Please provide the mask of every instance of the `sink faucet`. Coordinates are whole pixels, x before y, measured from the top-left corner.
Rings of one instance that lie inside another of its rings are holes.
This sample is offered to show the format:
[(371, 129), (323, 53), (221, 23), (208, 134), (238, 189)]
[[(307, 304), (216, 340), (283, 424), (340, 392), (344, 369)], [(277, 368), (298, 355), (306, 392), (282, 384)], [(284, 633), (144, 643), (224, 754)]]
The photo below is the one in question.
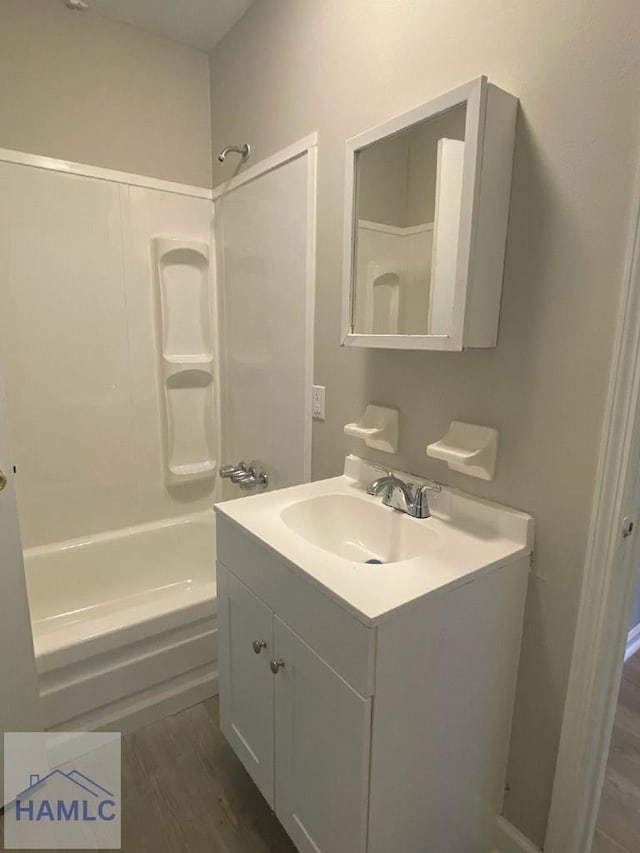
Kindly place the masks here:
[[(428, 502), (428, 491), (440, 492), (441, 488), (439, 484), (426, 484), (413, 486), (394, 475), (390, 473), (373, 481), (367, 488), (367, 493), (374, 496), (384, 490), (383, 503), (408, 514), (413, 518), (422, 519), (429, 518), (431, 513)], [(400, 491), (403, 497), (401, 506), (397, 506), (392, 503), (394, 493), (396, 490)]]

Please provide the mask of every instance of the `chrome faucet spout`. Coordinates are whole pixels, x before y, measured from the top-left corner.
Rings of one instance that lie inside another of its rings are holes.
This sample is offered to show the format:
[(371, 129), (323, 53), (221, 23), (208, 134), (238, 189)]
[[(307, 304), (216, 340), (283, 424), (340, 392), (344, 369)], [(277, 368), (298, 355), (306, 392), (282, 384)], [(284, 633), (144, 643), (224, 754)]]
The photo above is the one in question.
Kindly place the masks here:
[(388, 474), (373, 481), (367, 489), (368, 494), (376, 497), (384, 488), (390, 493), (397, 488), (403, 493), (407, 503), (412, 503), (413, 497), (410, 488), (404, 481), (392, 474)]
[[(438, 483), (412, 486), (393, 474), (389, 474), (376, 479), (367, 488), (368, 494), (375, 496), (384, 490), (383, 504), (404, 512), (412, 517), (422, 519), (429, 518), (431, 513), (428, 502), (428, 491), (439, 492), (441, 488)], [(395, 490), (400, 491), (403, 497), (400, 507), (393, 502)]]

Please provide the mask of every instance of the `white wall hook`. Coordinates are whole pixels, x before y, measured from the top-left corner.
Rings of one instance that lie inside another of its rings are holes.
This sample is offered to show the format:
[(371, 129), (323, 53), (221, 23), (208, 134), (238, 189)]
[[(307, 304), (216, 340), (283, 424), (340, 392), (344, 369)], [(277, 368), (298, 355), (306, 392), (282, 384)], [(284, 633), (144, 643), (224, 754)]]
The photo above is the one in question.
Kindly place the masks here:
[(494, 478), (498, 441), (498, 431), (492, 428), (456, 421), (452, 421), (446, 435), (438, 441), (427, 446), (426, 452), (428, 456), (447, 462), (449, 469), (485, 480), (490, 480)]
[(368, 405), (360, 422), (344, 425), (344, 433), (349, 436), (358, 438), (364, 441), (367, 447), (389, 453), (396, 453), (398, 448), (399, 420), (399, 413), (396, 409), (374, 405)]

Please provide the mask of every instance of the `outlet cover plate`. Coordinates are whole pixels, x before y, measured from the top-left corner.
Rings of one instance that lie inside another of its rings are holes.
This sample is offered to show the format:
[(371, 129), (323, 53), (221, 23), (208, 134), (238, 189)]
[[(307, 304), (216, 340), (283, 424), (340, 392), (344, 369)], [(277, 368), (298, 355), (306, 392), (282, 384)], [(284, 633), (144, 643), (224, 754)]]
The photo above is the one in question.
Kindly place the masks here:
[(314, 385), (312, 391), (312, 409), (313, 419), (325, 421), (325, 386)]

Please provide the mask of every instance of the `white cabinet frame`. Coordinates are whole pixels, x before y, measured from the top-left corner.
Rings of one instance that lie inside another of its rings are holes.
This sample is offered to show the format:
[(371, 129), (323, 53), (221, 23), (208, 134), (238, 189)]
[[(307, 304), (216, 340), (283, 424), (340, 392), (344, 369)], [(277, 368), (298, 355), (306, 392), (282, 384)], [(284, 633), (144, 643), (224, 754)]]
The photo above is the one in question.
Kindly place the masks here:
[[(370, 748), (372, 719), (372, 697), (361, 695), (263, 601), (231, 571), (218, 564), (220, 652), (220, 719), (222, 732), (301, 853), (330, 849), (336, 853), (365, 853), (367, 844)], [(305, 772), (312, 765), (314, 773)]]
[[(342, 342), (344, 346), (459, 351), (466, 347), (491, 347), (496, 346), (506, 239), (516, 118), (518, 100), (490, 83), (484, 75), (430, 101), (347, 140), (346, 146), (342, 327)], [(457, 269), (453, 301), (453, 320), (450, 334), (398, 335), (358, 334), (352, 330), (356, 197), (356, 161), (358, 150), (466, 103), (465, 143)]]

